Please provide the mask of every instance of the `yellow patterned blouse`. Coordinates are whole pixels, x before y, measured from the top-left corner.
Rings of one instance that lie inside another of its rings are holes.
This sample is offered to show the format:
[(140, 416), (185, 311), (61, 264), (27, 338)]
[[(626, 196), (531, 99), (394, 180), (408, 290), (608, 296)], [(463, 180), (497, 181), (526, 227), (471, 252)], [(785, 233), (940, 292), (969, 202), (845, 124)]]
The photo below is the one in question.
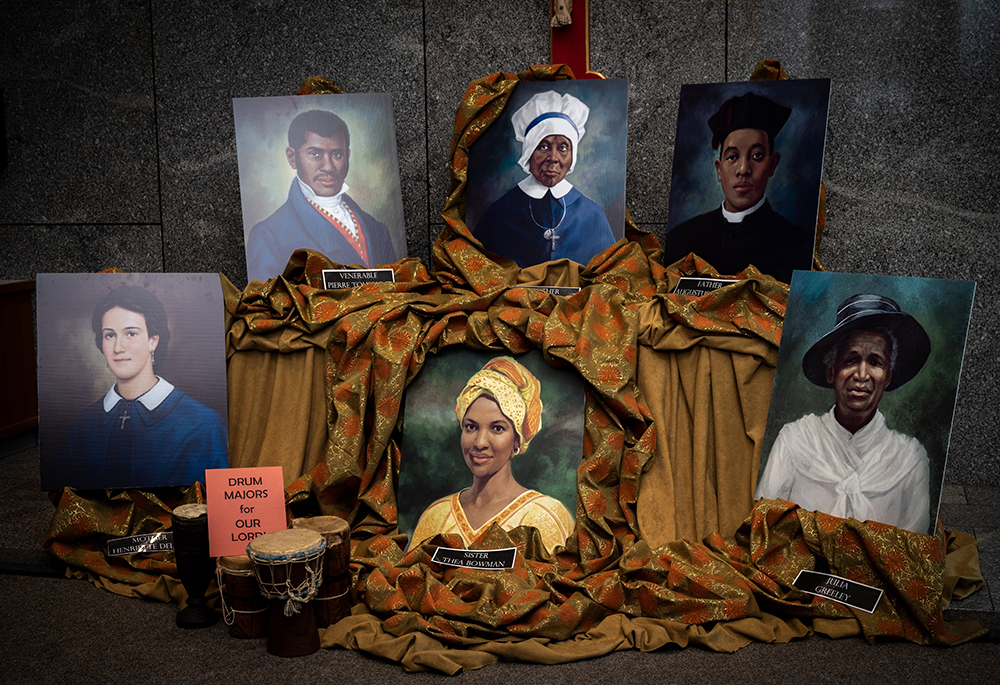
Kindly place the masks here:
[(558, 545), (563, 545), (574, 528), (574, 518), (562, 503), (555, 499), (533, 490), (528, 490), (514, 500), (498, 514), (477, 529), (473, 529), (467, 519), (459, 500), (460, 492), (438, 499), (425, 509), (419, 519), (410, 542), (410, 548), (440, 533), (460, 535), (467, 546), (481, 535), (493, 522), (508, 530), (521, 526), (530, 526), (537, 529), (547, 550), (551, 554)]

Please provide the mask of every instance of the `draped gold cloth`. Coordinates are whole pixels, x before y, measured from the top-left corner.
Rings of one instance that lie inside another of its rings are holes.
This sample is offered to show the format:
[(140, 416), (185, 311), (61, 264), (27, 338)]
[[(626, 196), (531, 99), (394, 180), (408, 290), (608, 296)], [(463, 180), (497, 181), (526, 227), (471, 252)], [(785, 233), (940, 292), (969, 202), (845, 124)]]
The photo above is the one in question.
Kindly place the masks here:
[[(753, 640), (785, 641), (813, 633), (908, 640), (922, 644), (956, 644), (984, 633), (976, 623), (945, 622), (942, 611), (950, 598), (964, 596), (982, 583), (968, 537), (927, 536), (802, 510), (784, 501), (751, 500), (788, 288), (748, 268), (740, 282), (699, 299), (666, 294), (681, 273), (712, 274), (711, 267), (693, 255), (665, 271), (656, 239), (627, 220), (626, 237), (582, 266), (563, 260), (520, 271), (513, 262), (485, 253), (464, 224), (464, 186), (468, 147), (497, 116), (518, 79), (569, 78), (567, 68), (545, 66), (514, 74), (497, 74), (472, 83), (457, 113), (452, 155), (453, 184), (444, 211), (446, 226), (433, 246), (434, 273), (412, 258), (393, 264), (396, 282), (330, 291), (322, 289), (321, 270), (337, 266), (316, 252), (296, 251), (281, 276), (240, 290), (226, 287), (231, 465), (282, 465), (288, 505), (296, 515), (335, 514), (351, 524), (353, 616), (325, 630), (322, 641), (400, 661), (407, 669), (455, 672), (503, 659), (558, 663), (630, 648), (697, 645), (730, 652)], [(517, 547), (516, 568), (508, 573), (445, 568), (430, 561), (435, 545), (464, 546), (455, 536), (439, 536), (408, 552), (396, 528), (396, 473), (408, 467), (399, 447), (401, 395), (429, 356), (455, 345), (515, 354), (536, 349), (551, 363), (574, 367), (587, 386), (585, 434), (578, 475), (577, 529), (557, 555), (549, 556), (535, 529), (489, 527), (470, 548)], [(100, 545), (110, 537), (165, 529), (171, 507), (202, 495), (198, 486), (168, 493), (62, 491), (45, 547), (81, 574), (123, 593), (168, 599), (178, 597), (172, 562), (156, 555), (105, 558)], [(880, 587), (886, 593), (872, 615), (800, 593), (790, 583), (801, 568), (826, 572)], [(571, 297), (557, 297), (520, 285), (575, 285), (583, 289)]]
[[(741, 281), (699, 297), (661, 293), (640, 309), (639, 357), (639, 386), (657, 422), (659, 437), (653, 462), (644, 477), (639, 503), (639, 523), (642, 536), (652, 547), (679, 538), (698, 540), (716, 531), (731, 535), (751, 511), (788, 287), (748, 267)], [(681, 276), (719, 277), (715, 270), (693, 255), (667, 269), (668, 290), (672, 290)]]

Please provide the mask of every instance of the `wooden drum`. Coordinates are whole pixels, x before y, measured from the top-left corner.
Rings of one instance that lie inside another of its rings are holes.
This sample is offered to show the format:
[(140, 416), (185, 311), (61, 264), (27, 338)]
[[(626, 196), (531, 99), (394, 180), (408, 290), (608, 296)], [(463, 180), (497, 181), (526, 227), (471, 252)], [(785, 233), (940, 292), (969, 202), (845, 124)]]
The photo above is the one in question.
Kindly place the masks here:
[(245, 556), (219, 557), (216, 569), (224, 620), (229, 627), (231, 637), (250, 639), (262, 638), (267, 635), (267, 621), (268, 601), (261, 596), (256, 579), (253, 574), (249, 557)]
[(320, 516), (308, 518), (298, 518), (293, 521), (293, 528), (313, 530), (321, 534), (327, 542), (323, 565), (323, 581), (317, 593), (314, 610), (318, 627), (325, 628), (350, 615), (351, 603), (349, 594), (350, 580), (349, 572), (350, 550), (350, 527), (346, 521), (336, 516)]
[(317, 651), (320, 645), (316, 621), (311, 600), (315, 598), (322, 580), (322, 563), (327, 541), (318, 532), (302, 529), (287, 529), (264, 534), (249, 543), (247, 550), (253, 572), (258, 582), (261, 594), (269, 600), (267, 648), (270, 653), (286, 657), (301, 656)]
[(214, 562), (209, 553), (209, 543), (207, 513), (207, 506), (203, 504), (185, 504), (175, 508), (171, 515), (171, 529), (173, 533), (174, 551), (178, 574), (188, 595), (186, 607), (178, 612), (175, 623), (181, 628), (200, 628), (212, 625), (218, 620), (218, 614), (206, 605), (204, 595), (210, 583)]

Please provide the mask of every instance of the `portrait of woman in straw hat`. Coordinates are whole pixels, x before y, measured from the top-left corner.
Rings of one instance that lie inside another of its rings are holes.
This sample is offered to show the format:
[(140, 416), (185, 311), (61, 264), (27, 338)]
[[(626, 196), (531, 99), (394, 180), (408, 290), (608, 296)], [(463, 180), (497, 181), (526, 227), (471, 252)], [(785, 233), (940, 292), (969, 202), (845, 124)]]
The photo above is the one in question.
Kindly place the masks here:
[[(971, 305), (972, 289), (968, 282), (840, 274), (796, 272), (786, 320), (788, 339), (784, 335), (766, 433), (776, 433), (761, 469), (755, 496), (786, 500), (839, 517), (878, 521), (927, 535), (933, 532), (961, 361), (961, 350)], [(790, 377), (820, 392), (788, 392)], [(806, 311), (829, 311), (829, 316), (806, 315)], [(824, 408), (812, 405), (814, 395)]]

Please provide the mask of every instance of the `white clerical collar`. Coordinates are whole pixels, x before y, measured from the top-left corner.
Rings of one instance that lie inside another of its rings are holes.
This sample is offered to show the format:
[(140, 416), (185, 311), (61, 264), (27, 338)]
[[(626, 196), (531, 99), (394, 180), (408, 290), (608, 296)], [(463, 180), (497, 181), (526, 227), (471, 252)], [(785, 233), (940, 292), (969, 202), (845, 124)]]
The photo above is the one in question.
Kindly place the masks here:
[(330, 212), (335, 211), (343, 206), (343, 196), (349, 189), (347, 184), (343, 183), (338, 193), (331, 197), (323, 197), (319, 196), (307, 185), (300, 178), (296, 177), (303, 195), (308, 199), (317, 205)]
[(755, 205), (748, 209), (738, 212), (729, 212), (725, 207), (723, 202), (722, 213), (727, 222), (732, 223), (742, 223), (744, 218), (758, 210), (765, 203), (765, 197), (763, 196)]
[[(173, 385), (161, 378), (157, 377), (158, 379), (156, 384), (144, 394), (137, 398), (147, 410), (152, 411), (158, 407), (174, 389)], [(123, 399), (116, 391), (116, 386), (113, 385), (103, 399), (103, 406), (106, 413), (111, 411), (119, 401)]]
[(558, 199), (563, 197), (571, 191), (574, 186), (564, 178), (559, 183), (552, 187), (545, 186), (536, 180), (534, 176), (529, 176), (518, 183), (518, 187), (528, 195), (535, 199), (541, 199), (547, 191), (551, 191), (554, 198)]

